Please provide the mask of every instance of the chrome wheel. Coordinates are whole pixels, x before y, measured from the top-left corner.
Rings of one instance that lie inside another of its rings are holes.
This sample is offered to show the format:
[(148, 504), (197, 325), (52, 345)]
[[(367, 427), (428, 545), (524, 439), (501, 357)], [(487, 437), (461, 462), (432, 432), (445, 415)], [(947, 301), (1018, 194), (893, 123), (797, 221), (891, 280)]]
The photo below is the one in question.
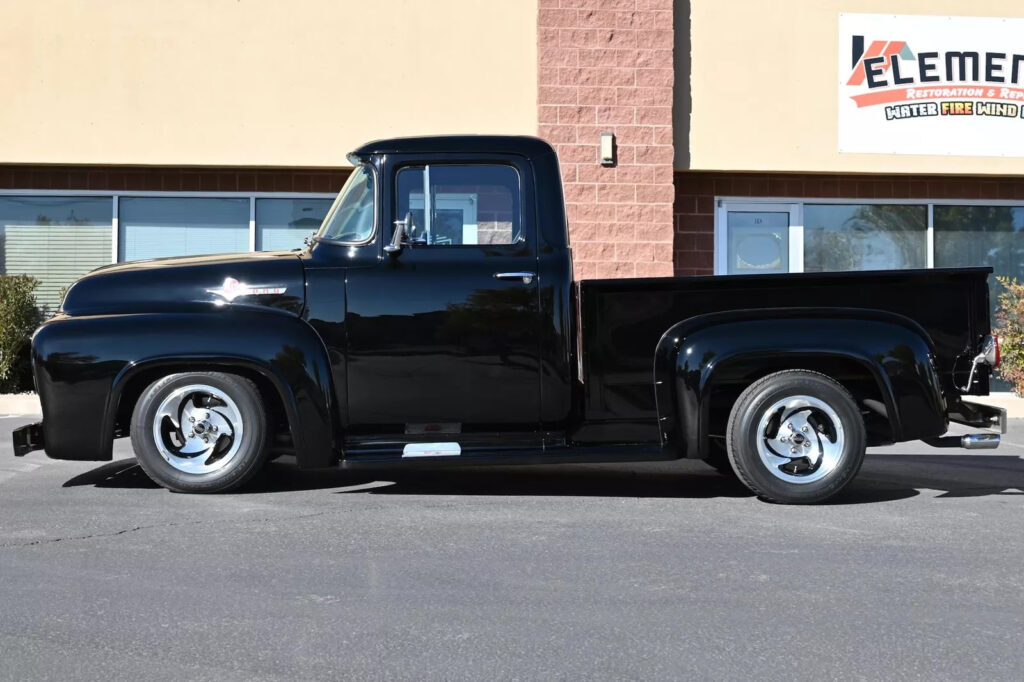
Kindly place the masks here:
[(842, 422), (833, 408), (820, 399), (805, 395), (796, 395), (777, 400), (763, 413), (757, 428), (757, 449), (761, 462), (773, 476), (788, 483), (811, 483), (825, 477), (839, 465), (844, 450), (845, 438)]
[(192, 384), (175, 389), (162, 400), (155, 413), (152, 423), (153, 436), (158, 452), (173, 468), (188, 474), (205, 474), (219, 470), (228, 464), (238, 452), (242, 442), (243, 424), (237, 404), (223, 391), (205, 384)]

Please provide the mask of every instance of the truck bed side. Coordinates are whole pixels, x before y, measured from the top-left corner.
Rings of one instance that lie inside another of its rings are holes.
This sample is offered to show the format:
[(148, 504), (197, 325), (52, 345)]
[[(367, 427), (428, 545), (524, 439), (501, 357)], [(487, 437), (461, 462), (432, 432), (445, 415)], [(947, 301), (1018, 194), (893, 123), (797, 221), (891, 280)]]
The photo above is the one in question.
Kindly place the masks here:
[[(660, 337), (672, 325), (697, 315), (744, 309), (834, 307), (880, 310), (904, 315), (922, 326), (935, 344), (935, 362), (945, 396), (956, 395), (955, 384), (965, 385), (970, 363), (959, 357), (981, 336), (989, 332), (988, 268), (974, 268), (854, 273), (811, 273), (756, 276), (733, 276), (584, 281), (580, 285), (581, 335), (584, 406), (582, 440), (602, 440), (611, 432), (637, 442), (658, 441), (655, 400), (652, 382), (652, 357)], [(972, 394), (988, 394), (988, 375), (985, 371), (971, 389)]]

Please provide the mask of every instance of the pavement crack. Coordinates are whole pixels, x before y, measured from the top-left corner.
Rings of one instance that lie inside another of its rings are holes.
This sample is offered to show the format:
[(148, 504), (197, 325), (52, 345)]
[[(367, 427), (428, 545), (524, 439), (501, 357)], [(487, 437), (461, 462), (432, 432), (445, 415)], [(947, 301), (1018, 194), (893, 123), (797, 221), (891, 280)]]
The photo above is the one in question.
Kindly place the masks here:
[(0, 544), (0, 549), (31, 547), (73, 541), (111, 538), (126, 535), (144, 530), (200, 525), (244, 523), (265, 523), (275, 521), (301, 520), (326, 515), (341, 510), (325, 510), (319, 512), (289, 516), (283, 516), (263, 517), (255, 519), (224, 519), (183, 521), (158, 524), (140, 525), (109, 532), (102, 532), (62, 537), (46, 538), (25, 542)]

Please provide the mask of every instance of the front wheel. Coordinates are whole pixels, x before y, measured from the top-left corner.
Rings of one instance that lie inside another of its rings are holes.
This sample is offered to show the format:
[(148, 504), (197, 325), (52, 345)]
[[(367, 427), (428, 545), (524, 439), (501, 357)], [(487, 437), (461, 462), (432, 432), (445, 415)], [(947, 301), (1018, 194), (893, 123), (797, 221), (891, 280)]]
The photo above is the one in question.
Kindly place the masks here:
[(805, 370), (788, 370), (769, 375), (755, 382), (740, 395), (733, 407), (727, 427), (727, 450), (730, 463), (744, 484), (763, 499), (779, 503), (804, 504), (820, 502), (836, 494), (850, 482), (859, 470), (865, 454), (866, 440), (863, 419), (854, 399), (844, 387), (825, 375)]
[(235, 375), (217, 372), (193, 372), (169, 375), (154, 382), (143, 393), (133, 411), (131, 426), (131, 440), (139, 464), (149, 477), (161, 486), (176, 492), (203, 493), (223, 492), (239, 487), (257, 473), (265, 461), (266, 447), (266, 418), (259, 391), (250, 380)]

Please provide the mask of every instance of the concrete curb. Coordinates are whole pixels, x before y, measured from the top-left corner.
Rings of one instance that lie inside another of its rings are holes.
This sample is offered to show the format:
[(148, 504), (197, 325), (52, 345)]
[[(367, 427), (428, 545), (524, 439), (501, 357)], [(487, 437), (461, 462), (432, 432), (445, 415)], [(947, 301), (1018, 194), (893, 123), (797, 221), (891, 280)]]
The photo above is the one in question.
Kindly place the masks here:
[(33, 393), (29, 394), (0, 394), (0, 415), (15, 415), (20, 416), (37, 415), (41, 415), (41, 408), (38, 396)]

